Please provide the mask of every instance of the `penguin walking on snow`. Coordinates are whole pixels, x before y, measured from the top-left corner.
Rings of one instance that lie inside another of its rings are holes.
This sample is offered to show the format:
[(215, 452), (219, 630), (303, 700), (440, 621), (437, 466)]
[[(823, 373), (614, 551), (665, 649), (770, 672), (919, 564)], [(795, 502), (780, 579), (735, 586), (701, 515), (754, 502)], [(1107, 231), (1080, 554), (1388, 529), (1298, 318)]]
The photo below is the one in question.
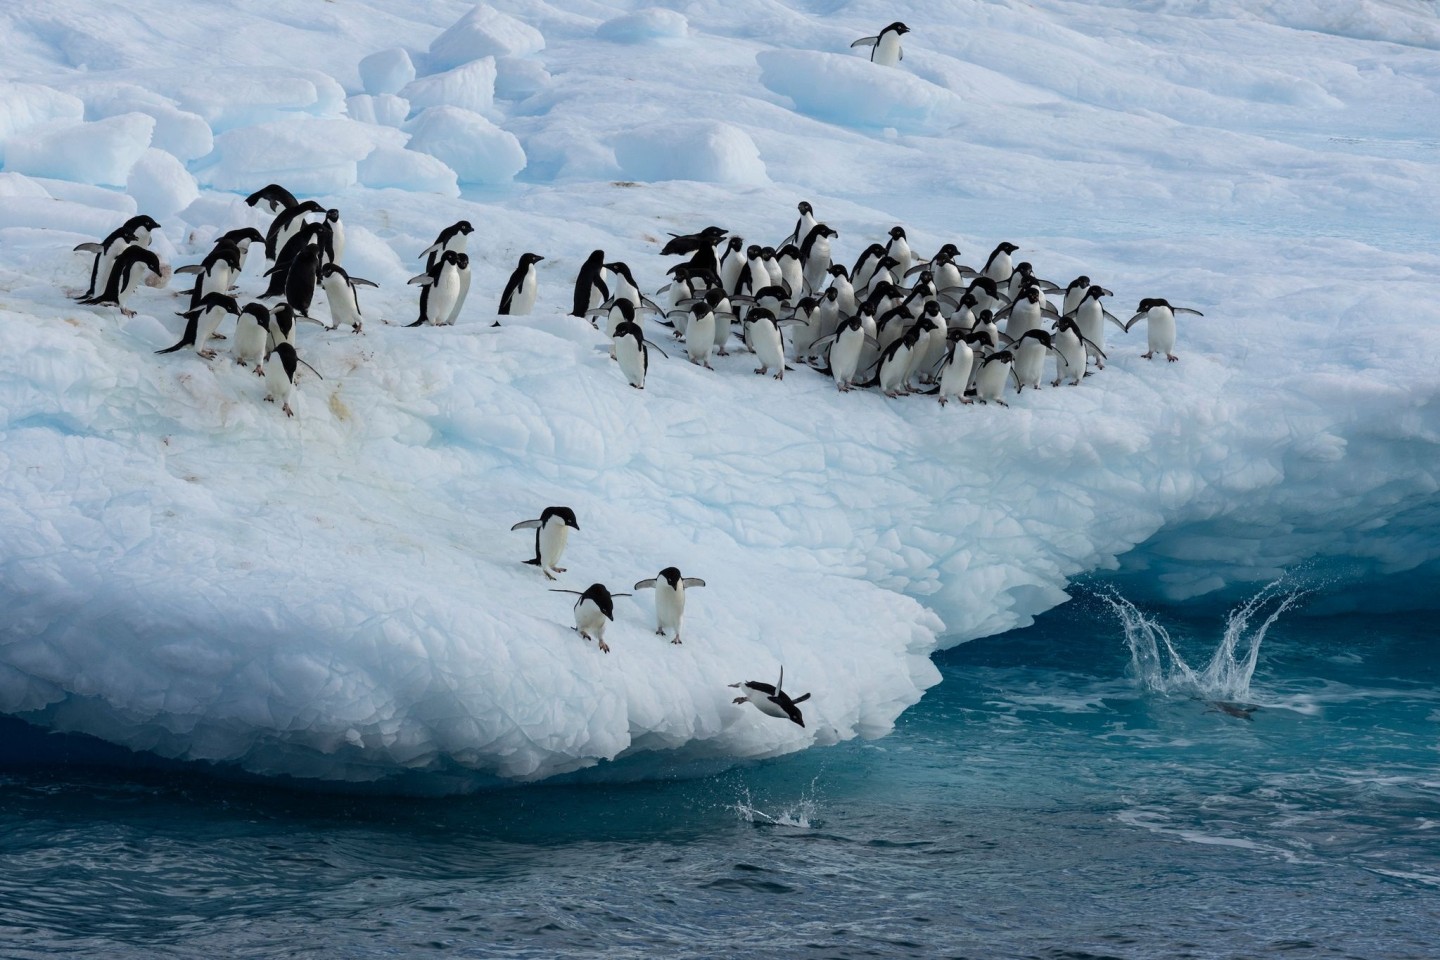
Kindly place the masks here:
[(265, 305), (257, 302), (252, 302), (240, 311), (231, 348), (236, 364), (243, 367), (253, 363), (256, 375), (263, 375), (262, 362), (267, 350), (267, 342), (269, 333), (270, 311)]
[(136, 312), (126, 307), (126, 301), (150, 274), (157, 278), (157, 283), (164, 280), (160, 261), (155, 253), (141, 246), (131, 245), (122, 250), (115, 259), (104, 289), (95, 295), (79, 301), (88, 305), (108, 305), (118, 307), (125, 317), (134, 317)]
[(585, 640), (596, 640), (601, 651), (608, 654), (610, 649), (603, 639), (607, 622), (614, 622), (613, 597), (629, 597), (629, 593), (611, 594), (603, 584), (594, 583), (583, 592), (556, 588), (551, 591), (578, 594), (579, 598), (574, 606), (575, 628)]
[(297, 352), (292, 343), (280, 342), (267, 360), (264, 377), (267, 389), (265, 401), (277, 403), (289, 419), (295, 416), (290, 402), (294, 391), (294, 380), (298, 362)]
[[(521, 255), (517, 266), (510, 276), (502, 293), (497, 312), (501, 315), (528, 315), (534, 306), (538, 290), (538, 275), (535, 264), (545, 259), (542, 255), (527, 252)], [(499, 326), (498, 320), (494, 325)]]
[(168, 354), (179, 350), (186, 346), (193, 346), (197, 354), (206, 360), (215, 358), (216, 351), (207, 346), (226, 315), (239, 315), (240, 309), (235, 299), (229, 295), (217, 292), (206, 295), (199, 306), (182, 314), (187, 320), (187, 325), (181, 340), (171, 347), (156, 351), (157, 354)]
[(1123, 327), (1126, 332), (1141, 319), (1146, 319), (1148, 351), (1142, 357), (1149, 360), (1158, 352), (1163, 352), (1168, 362), (1176, 362), (1179, 358), (1173, 352), (1176, 339), (1176, 328), (1175, 315), (1180, 314), (1203, 316), (1201, 312), (1190, 308), (1174, 307), (1162, 298), (1148, 298), (1140, 300), (1136, 313)]
[(609, 299), (609, 292), (603, 278), (604, 262), (604, 250), (596, 250), (591, 253), (582, 266), (576, 278), (571, 316), (583, 317), (596, 307)]
[(374, 282), (363, 278), (351, 277), (339, 264), (327, 263), (321, 269), (321, 285), (325, 292), (331, 316), (330, 330), (336, 329), (341, 323), (348, 323), (356, 334), (361, 333), (363, 322), (356, 287), (360, 285), (378, 287)]
[(707, 586), (703, 579), (682, 577), (679, 569), (672, 566), (662, 570), (657, 577), (639, 581), (632, 588), (636, 590), (653, 588), (656, 592), (657, 635), (663, 636), (667, 630), (673, 633), (672, 644), (682, 644), (680, 633), (685, 607), (686, 589)]
[(798, 705), (809, 699), (812, 694), (808, 692), (794, 699), (783, 691), (783, 665), (776, 685), (755, 681), (746, 681), (729, 685), (734, 688), (738, 688), (742, 691), (740, 696), (734, 698), (733, 703), (738, 704), (749, 702), (767, 716), (788, 720), (803, 728), (805, 726), (803, 716)]
[(151, 243), (151, 234), (161, 228), (157, 221), (147, 215), (139, 215), (129, 219), (99, 243), (88, 242), (77, 245), (73, 251), (93, 253), (94, 257), (88, 288), (84, 294), (75, 299), (83, 301), (106, 289), (116, 260), (124, 250), (133, 245), (148, 248)]
[(901, 37), (910, 31), (904, 23), (897, 21), (888, 25), (876, 36), (862, 38), (853, 42), (850, 47), (872, 46), (870, 61), (885, 66), (896, 66), (903, 58), (903, 51), (901, 45)]
[(565, 572), (565, 568), (558, 567), (558, 563), (567, 543), (569, 529), (579, 530), (574, 510), (565, 506), (550, 506), (543, 510), (540, 518), (520, 522), (512, 526), (511, 530), (536, 529), (536, 556), (524, 563), (539, 566), (547, 579), (555, 580), (554, 574)]
[[(627, 380), (632, 387), (643, 390), (648, 367), (649, 349), (652, 345), (645, 339), (641, 327), (633, 321), (624, 321), (617, 326), (614, 344), (614, 354)], [(661, 350), (662, 355), (669, 357)]]

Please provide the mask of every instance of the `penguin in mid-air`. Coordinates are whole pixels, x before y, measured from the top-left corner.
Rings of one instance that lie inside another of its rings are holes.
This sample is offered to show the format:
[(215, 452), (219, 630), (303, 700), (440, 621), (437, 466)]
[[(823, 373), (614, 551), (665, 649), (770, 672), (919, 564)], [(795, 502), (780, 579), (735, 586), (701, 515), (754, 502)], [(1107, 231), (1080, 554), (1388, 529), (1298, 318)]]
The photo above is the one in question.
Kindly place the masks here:
[[(502, 293), (497, 313), (501, 315), (528, 315), (533, 308), (538, 290), (538, 276), (535, 264), (545, 259), (542, 255), (527, 252), (522, 254)], [(496, 320), (495, 327), (500, 324)]]
[(798, 705), (809, 699), (812, 694), (806, 693), (793, 699), (783, 691), (783, 667), (782, 665), (779, 678), (774, 686), (767, 683), (756, 681), (746, 681), (729, 685), (740, 689), (743, 693), (732, 701), (736, 704), (751, 703), (766, 715), (781, 719), (787, 719), (801, 727), (805, 726), (803, 716)]
[(656, 589), (656, 599), (657, 635), (663, 636), (667, 630), (673, 633), (671, 644), (682, 644), (680, 632), (685, 608), (686, 589), (707, 586), (703, 579), (682, 577), (680, 570), (673, 566), (662, 569), (657, 577), (637, 582), (632, 589)]
[(139, 215), (129, 219), (99, 243), (89, 242), (80, 244), (73, 248), (75, 252), (94, 253), (89, 285), (85, 293), (75, 298), (82, 301), (95, 295), (106, 288), (115, 261), (122, 251), (133, 245), (148, 248), (151, 243), (151, 233), (160, 229), (159, 223), (147, 215)]
[(170, 348), (154, 351), (158, 354), (168, 354), (179, 350), (186, 346), (193, 346), (197, 354), (206, 360), (215, 358), (216, 352), (208, 347), (208, 342), (214, 335), (225, 315), (239, 315), (240, 309), (235, 299), (227, 294), (213, 292), (206, 295), (198, 306), (182, 314), (187, 320), (187, 325), (181, 340)]
[(575, 628), (586, 641), (595, 639), (601, 651), (608, 654), (610, 649), (603, 638), (607, 622), (614, 621), (613, 597), (629, 597), (628, 593), (611, 594), (603, 584), (595, 583), (582, 592), (554, 587), (551, 592), (564, 592), (578, 595), (580, 599), (574, 604)]
[(562, 573), (566, 570), (557, 565), (567, 543), (569, 529), (579, 529), (574, 510), (565, 506), (551, 506), (544, 509), (538, 519), (523, 521), (512, 526), (511, 530), (536, 529), (536, 556), (523, 563), (539, 566), (547, 579), (556, 580), (555, 573)]
[(898, 21), (887, 25), (877, 36), (865, 37), (855, 41), (850, 45), (852, 48), (860, 46), (872, 46), (871, 61), (880, 65), (894, 66), (904, 58), (900, 38), (911, 30), (904, 23)]
[(1173, 352), (1176, 339), (1176, 328), (1175, 315), (1180, 314), (1203, 316), (1201, 312), (1190, 308), (1174, 307), (1162, 298), (1145, 298), (1140, 301), (1135, 315), (1122, 326), (1126, 332), (1141, 319), (1146, 319), (1148, 350), (1142, 357), (1149, 360), (1158, 352), (1163, 352), (1168, 362), (1176, 362), (1179, 358)]
[(147, 248), (132, 244), (121, 251), (115, 260), (104, 288), (98, 293), (79, 302), (89, 305), (112, 305), (118, 307), (125, 317), (134, 317), (137, 313), (125, 306), (126, 299), (145, 281), (147, 274), (152, 274), (159, 280), (163, 280), (164, 276), (158, 256)]

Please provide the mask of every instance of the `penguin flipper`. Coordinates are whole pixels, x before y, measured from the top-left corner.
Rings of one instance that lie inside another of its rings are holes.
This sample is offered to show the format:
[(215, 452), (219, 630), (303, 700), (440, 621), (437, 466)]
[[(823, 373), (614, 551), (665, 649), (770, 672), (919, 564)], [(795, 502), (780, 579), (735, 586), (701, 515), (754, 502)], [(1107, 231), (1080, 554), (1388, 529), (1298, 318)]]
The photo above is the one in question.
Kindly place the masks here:
[(358, 285), (362, 285), (377, 288), (379, 287), (378, 283), (364, 278), (354, 277), (349, 277), (349, 281), (352, 286)]
[[(526, 565), (532, 565), (539, 566), (541, 561), (539, 557), (522, 561)], [(555, 590), (551, 592), (575, 592), (577, 591)]]
[(879, 36), (862, 37), (849, 45), (852, 48), (863, 46), (874, 46), (878, 44)]
[(174, 269), (172, 273), (179, 274), (198, 274), (203, 272), (205, 268), (203, 264), (193, 264), (180, 267)]
[(1146, 314), (1144, 313), (1138, 313), (1128, 321), (1122, 324), (1121, 325), (1122, 330), (1128, 333), (1135, 323), (1144, 318)]
[(655, 588), (657, 583), (657, 578), (649, 578), (635, 583), (632, 589), (638, 590)]
[(1122, 321), (1107, 311), (1104, 311), (1104, 317), (1112, 322), (1121, 329), (1128, 332), (1128, 328), (1125, 322)]
[(412, 285), (428, 285), (433, 283), (433, 278), (427, 273), (423, 273), (408, 279), (407, 284)]
[(540, 519), (531, 519), (533, 520), (522, 521), (512, 526), (511, 531), (526, 529), (538, 529), (541, 525)]
[(1177, 307), (1172, 307), (1172, 314), (1186, 314), (1198, 316), (1204, 316), (1204, 314), (1197, 310), (1191, 308)]
[(154, 351), (157, 355), (173, 353), (183, 348), (194, 344), (194, 340), (186, 336), (173, 346), (160, 350)]
[(687, 588), (696, 587), (702, 587), (706, 586), (706, 582), (700, 578), (683, 578), (682, 581)]
[(76, 245), (73, 249), (73, 252), (85, 252), (95, 254), (103, 253), (103, 245), (97, 242), (87, 242)]
[(812, 693), (808, 692), (806, 694), (791, 699), (792, 704), (798, 704), (810, 699)]

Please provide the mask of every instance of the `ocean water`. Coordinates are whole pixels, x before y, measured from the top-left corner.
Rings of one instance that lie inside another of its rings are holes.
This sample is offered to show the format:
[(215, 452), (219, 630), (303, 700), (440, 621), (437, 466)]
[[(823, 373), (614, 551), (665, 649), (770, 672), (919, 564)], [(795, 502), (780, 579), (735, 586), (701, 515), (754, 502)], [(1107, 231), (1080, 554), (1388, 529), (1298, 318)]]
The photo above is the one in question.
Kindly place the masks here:
[[(1440, 942), (1440, 670), (1427, 617), (1307, 616), (1306, 597), (1279, 583), (1232, 609), (1140, 610), (1100, 585), (1025, 630), (975, 642), (936, 656), (944, 677), (885, 739), (837, 745), (700, 778), (615, 784), (542, 785), (441, 800), (321, 794), (217, 778), (202, 771), (15, 763), (0, 767), (0, 957), (122, 957), (922, 957), (1029, 958), (1436, 957)], [(0, 733), (14, 741), (29, 736), (11, 720)]]

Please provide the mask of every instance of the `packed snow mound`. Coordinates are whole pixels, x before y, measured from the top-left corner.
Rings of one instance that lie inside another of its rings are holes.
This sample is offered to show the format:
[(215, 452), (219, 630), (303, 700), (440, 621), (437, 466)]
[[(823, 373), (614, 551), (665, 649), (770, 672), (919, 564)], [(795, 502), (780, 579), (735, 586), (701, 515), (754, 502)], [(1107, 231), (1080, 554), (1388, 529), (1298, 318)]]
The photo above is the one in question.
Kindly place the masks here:
[(365, 93), (375, 96), (399, 93), (402, 88), (415, 79), (416, 71), (408, 52), (402, 48), (389, 48), (367, 56), (359, 62), (358, 67)]
[(596, 35), (600, 39), (620, 43), (639, 43), (666, 40), (678, 40), (686, 38), (689, 32), (688, 22), (684, 15), (676, 11), (660, 8), (649, 8), (606, 21), (597, 28)]
[(408, 101), (415, 110), (435, 106), (452, 106), (479, 113), (487, 111), (493, 106), (497, 71), (494, 57), (488, 57), (472, 61), (447, 71), (420, 78), (408, 84), (399, 91), (399, 95)]
[(431, 43), (426, 63), (429, 71), (444, 71), (484, 57), (518, 57), (537, 53), (545, 48), (545, 40), (541, 32), (523, 21), (481, 3), (447, 29)]
[(434, 106), (423, 111), (404, 128), (411, 134), (409, 149), (434, 156), (452, 169), (462, 183), (490, 184), (508, 181), (526, 167), (525, 153), (517, 138), (478, 113), (458, 107), (448, 106)]
[(965, 121), (967, 114), (963, 101), (952, 92), (903, 71), (886, 69), (857, 57), (813, 51), (780, 51), (766, 51), (756, 56), (761, 69), (761, 83), (770, 90), (790, 99), (800, 113), (843, 126), (893, 128), (911, 133), (940, 134)]
[(15, 137), (37, 127), (56, 124), (74, 124), (83, 120), (86, 106), (80, 99), (57, 90), (37, 84), (0, 82), (0, 162), (4, 161), (7, 143)]
[(197, 173), (202, 183), (216, 189), (247, 193), (269, 182), (285, 182), (295, 193), (314, 194), (335, 192), (358, 183), (357, 164), (380, 146), (402, 147), (408, 138), (398, 130), (339, 118), (277, 121), (235, 129), (219, 135), (207, 165)]
[(753, 141), (743, 130), (728, 124), (704, 121), (680, 121), (653, 125), (617, 136), (614, 145), (615, 155), (623, 176), (637, 181), (691, 180), (730, 184), (761, 185), (768, 183), (765, 166)]
[(127, 113), (91, 122), (68, 123), (62, 122), (32, 128), (10, 139), (6, 145), (5, 169), (34, 176), (96, 184), (120, 186), (125, 184), (131, 169), (149, 147), (155, 124), (153, 117), (138, 113)]
[(195, 179), (181, 162), (168, 152), (152, 148), (145, 151), (130, 169), (126, 184), (126, 192), (135, 198), (137, 209), (141, 209), (158, 219), (170, 219), (200, 196)]

